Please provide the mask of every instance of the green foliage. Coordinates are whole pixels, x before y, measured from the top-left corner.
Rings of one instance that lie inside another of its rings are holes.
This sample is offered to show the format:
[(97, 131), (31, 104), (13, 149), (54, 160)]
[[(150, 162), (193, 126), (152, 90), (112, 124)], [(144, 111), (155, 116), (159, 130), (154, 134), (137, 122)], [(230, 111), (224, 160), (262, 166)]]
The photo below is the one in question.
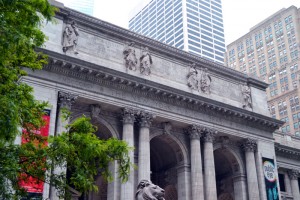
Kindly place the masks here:
[[(79, 118), (69, 125), (68, 126), (69, 131), (61, 134), (60, 136), (52, 138), (48, 154), (55, 166), (63, 167), (67, 167), (70, 172), (70, 176), (68, 182), (63, 181), (58, 184), (61, 190), (72, 186), (77, 190), (81, 192), (90, 191), (97, 191), (98, 189), (94, 182), (96, 176), (101, 175), (110, 181), (111, 177), (111, 174), (109, 170), (109, 163), (115, 160), (119, 161), (119, 175), (122, 181), (126, 181), (128, 177), (130, 166), (130, 160), (127, 153), (132, 149), (128, 147), (126, 142), (112, 138), (107, 140), (99, 140), (95, 134), (96, 128), (90, 123), (90, 119), (84, 116)], [(53, 177), (49, 178), (53, 180)]]
[[(50, 139), (49, 146), (42, 145), (46, 139), (35, 134), (35, 130), (38, 130), (45, 122), (42, 120), (43, 112), (48, 103), (36, 101), (32, 95), (33, 89), (26, 84), (19, 81), (22, 76), (27, 76), (23, 68), (34, 70), (42, 69), (43, 65), (47, 64), (47, 56), (36, 52), (36, 48), (41, 47), (47, 39), (43, 32), (40, 30), (42, 25), (45, 21), (51, 21), (55, 11), (55, 8), (51, 6), (47, 0), (0, 0), (0, 97), (0, 199), (18, 199), (25, 194), (24, 189), (20, 188), (19, 183), (20, 179), (25, 179), (29, 176), (34, 177), (36, 181), (40, 181), (48, 183), (55, 187), (64, 194), (65, 189), (71, 186), (82, 192), (98, 189), (94, 184), (94, 177), (100, 174), (109, 179), (111, 177), (108, 168), (109, 162), (116, 160), (120, 162), (120, 178), (125, 181), (129, 172), (130, 161), (128, 157), (128, 153), (131, 149), (124, 142), (113, 139), (105, 141), (100, 140), (93, 134), (96, 129), (91, 124), (88, 118), (84, 117), (76, 120), (69, 126), (69, 131), (57, 137)], [(22, 145), (14, 145), (13, 143), (21, 131), (21, 127), (26, 131), (29, 142)], [(49, 172), (53, 169), (67, 166), (72, 173), (68, 182), (64, 173), (58, 174), (45, 173), (45, 171)], [(69, 111), (64, 112), (66, 118), (70, 115)]]
[(47, 63), (47, 56), (35, 52), (35, 48), (42, 46), (46, 39), (46, 37), (40, 29), (43, 21), (50, 20), (54, 14), (55, 10), (46, 0), (0, 0), (0, 73), (0, 144), (2, 147), (5, 143), (14, 141), (15, 137), (19, 132), (19, 127), (25, 127), (29, 124), (35, 127), (39, 127), (42, 123), (41, 118), (43, 110), (46, 104), (35, 101), (32, 95), (32, 88), (26, 84), (18, 82), (19, 78), (27, 74), (21, 67), (26, 67), (32, 69), (41, 69), (43, 65)]

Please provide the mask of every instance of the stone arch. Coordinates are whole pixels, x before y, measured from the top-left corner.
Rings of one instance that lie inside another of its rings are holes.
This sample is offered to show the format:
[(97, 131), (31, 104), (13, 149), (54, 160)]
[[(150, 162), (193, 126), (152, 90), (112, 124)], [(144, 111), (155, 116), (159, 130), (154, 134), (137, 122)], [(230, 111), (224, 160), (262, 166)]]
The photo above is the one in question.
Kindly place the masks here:
[(181, 192), (182, 188), (178, 188), (178, 184), (183, 184), (178, 182), (178, 177), (180, 177), (178, 170), (178, 167), (184, 165), (188, 163), (188, 155), (187, 150), (184, 145), (182, 141), (173, 135), (164, 133), (160, 130), (155, 132), (151, 134), (150, 139), (150, 148), (151, 170), (152, 174), (151, 175), (151, 180), (156, 184), (163, 188), (165, 191), (165, 200), (178, 200), (178, 192)]
[[(104, 117), (100, 115), (101, 116), (99, 116), (95, 118), (91, 119), (92, 124), (98, 126), (102, 126), (106, 128), (110, 135), (110, 137), (116, 138), (119, 139), (121, 138), (120, 135), (114, 126), (111, 125)], [(73, 115), (72, 114), (71, 122), (72, 122), (79, 117), (83, 115), (90, 117), (90, 112), (84, 112), (80, 113), (77, 113)]]
[(247, 192), (245, 190), (246, 185), (245, 178), (245, 173), (246, 171), (243, 158), (240, 149), (234, 146), (228, 144), (216, 143), (214, 146), (215, 173), (216, 174), (217, 192), (218, 200), (230, 200), (239, 199), (240, 197), (238, 194)]
[[(99, 190), (98, 192), (90, 192), (87, 194), (82, 195), (79, 199), (80, 200), (105, 200), (109, 199), (113, 196), (115, 191), (109, 191), (110, 188), (113, 188), (112, 184), (113, 185), (115, 181), (118, 181), (118, 178), (116, 176), (117, 166), (116, 168), (116, 163), (110, 163), (109, 167), (112, 174), (115, 174), (114, 178), (114, 182), (108, 182), (101, 176), (99, 176), (95, 177), (95, 184), (98, 186)], [(113, 137), (114, 138), (120, 139), (120, 135), (114, 126), (106, 119), (100, 114), (99, 116), (91, 118), (91, 123), (96, 126), (98, 127), (98, 129), (95, 134), (101, 139), (105, 140)], [(71, 122), (83, 115), (90, 117), (91, 113), (87, 111), (86, 112), (76, 113), (75, 114), (71, 116)], [(100, 134), (100, 130), (101, 132), (101, 137)]]
[(163, 136), (167, 136), (168, 137), (173, 141), (174, 141), (175, 145), (177, 145), (176, 149), (180, 150), (179, 152), (183, 153), (180, 155), (181, 154), (176, 155), (178, 160), (178, 161), (182, 161), (179, 163), (186, 164), (190, 163), (188, 151), (186, 147), (178, 138), (171, 134), (166, 134), (161, 130), (153, 133), (151, 133), (150, 138), (150, 143), (151, 141), (151, 140), (157, 137)]
[[(217, 149), (222, 149), (228, 151), (233, 157), (238, 165), (239, 169), (239, 171), (238, 172), (244, 174), (246, 173), (245, 165), (244, 164), (243, 157), (240, 152), (239, 149), (234, 147), (230, 145), (224, 145), (220, 143), (216, 143), (215, 145), (214, 143), (214, 151), (219, 150)], [(233, 169), (237, 167), (233, 165), (235, 164), (231, 162), (232, 166), (232, 170)], [(236, 172), (238, 171), (234, 171)]]

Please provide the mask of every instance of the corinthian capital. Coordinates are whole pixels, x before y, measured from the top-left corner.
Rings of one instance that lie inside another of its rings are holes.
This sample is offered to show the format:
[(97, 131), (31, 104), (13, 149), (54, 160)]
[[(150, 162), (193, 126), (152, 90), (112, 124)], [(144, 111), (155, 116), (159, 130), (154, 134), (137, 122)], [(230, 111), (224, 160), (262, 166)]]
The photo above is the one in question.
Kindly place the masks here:
[(252, 152), (256, 151), (257, 147), (257, 142), (255, 140), (248, 138), (246, 139), (245, 139), (242, 145), (242, 149), (246, 152), (252, 151), (250, 152)]
[(199, 129), (200, 128), (196, 125), (191, 125), (190, 127), (189, 125), (188, 132), (190, 139), (200, 139), (200, 134), (201, 136)]
[(123, 119), (122, 120), (124, 124), (133, 124), (135, 120), (136, 111), (134, 109), (130, 108), (126, 108), (128, 107), (124, 108), (123, 107), (122, 114)]
[(289, 178), (292, 180), (297, 180), (299, 176), (299, 171), (295, 169), (292, 169), (288, 171)]
[(147, 127), (149, 128), (152, 122), (152, 121), (155, 117), (154, 115), (148, 112), (140, 111), (138, 115), (139, 115), (139, 123), (141, 127)]
[(204, 142), (211, 142), (211, 144), (214, 140), (216, 135), (217, 135), (217, 131), (209, 128), (203, 127), (201, 127), (200, 130), (201, 131)]
[(71, 106), (75, 103), (75, 101), (78, 97), (78, 95), (76, 95), (66, 92), (59, 91), (58, 96), (58, 104), (60, 108), (66, 108), (70, 110), (71, 110)]

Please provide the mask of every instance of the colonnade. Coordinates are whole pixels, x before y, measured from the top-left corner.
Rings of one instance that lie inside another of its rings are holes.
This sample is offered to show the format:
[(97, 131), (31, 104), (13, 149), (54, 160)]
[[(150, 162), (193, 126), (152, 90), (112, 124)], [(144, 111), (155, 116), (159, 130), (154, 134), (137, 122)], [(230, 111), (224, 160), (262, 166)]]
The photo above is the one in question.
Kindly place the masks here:
[[(217, 194), (215, 168), (213, 142), (217, 133), (215, 130), (199, 126), (193, 125), (189, 129), (191, 157), (191, 160), (190, 184), (192, 200), (204, 199), (207, 200), (217, 200)], [(138, 157), (138, 175), (137, 180), (139, 181), (145, 179), (150, 181), (150, 126), (154, 116), (148, 112), (138, 111), (128, 108), (123, 108), (123, 134), (122, 139), (127, 142), (129, 146), (134, 146), (134, 122), (137, 121), (139, 125), (139, 140), (138, 144), (139, 148)], [(250, 139), (246, 139), (242, 146), (245, 152), (248, 195), (249, 200), (259, 200), (259, 194), (258, 181), (256, 169), (255, 158), (256, 142)], [(133, 167), (131, 167), (129, 177), (126, 183), (121, 184), (121, 188), (120, 199), (125, 200), (131, 200), (135, 198), (136, 183), (135, 182), (135, 175)], [(74, 100), (73, 96), (72, 98), (62, 99), (69, 104), (61, 104), (70, 108), (71, 104)], [(203, 140), (203, 163), (204, 169), (202, 169), (201, 144), (200, 140)], [(291, 182), (293, 192), (297, 186), (294, 178)], [(130, 150), (129, 157), (133, 162), (134, 158), (134, 152)], [(239, 195), (241, 200), (246, 200), (242, 197), (246, 195)], [(299, 190), (297, 194), (300, 200)], [(58, 121), (62, 121), (59, 116)]]

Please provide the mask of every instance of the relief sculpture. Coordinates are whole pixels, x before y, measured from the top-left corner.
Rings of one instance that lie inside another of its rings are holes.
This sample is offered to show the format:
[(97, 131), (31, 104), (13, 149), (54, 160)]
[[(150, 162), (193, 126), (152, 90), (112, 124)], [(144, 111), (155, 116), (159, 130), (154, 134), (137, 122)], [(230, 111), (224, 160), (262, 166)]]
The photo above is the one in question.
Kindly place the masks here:
[(244, 84), (242, 86), (243, 105), (243, 108), (250, 108), (251, 110), (252, 106), (251, 93), (250, 87), (248, 85)]
[(77, 54), (78, 54), (76, 47), (77, 47), (79, 32), (76, 24), (73, 20), (71, 23), (71, 24), (66, 25), (66, 26), (63, 33), (63, 45), (62, 43), (63, 48), (63, 52), (67, 52), (70, 48), (72, 48), (74, 53)]
[(140, 58), (140, 70), (141, 74), (149, 76), (151, 72), (152, 60), (152, 58), (147, 47), (146, 46), (143, 50), (142, 48), (142, 54)]
[(207, 68), (203, 69), (202, 68), (198, 71), (195, 64), (192, 64), (190, 67), (189, 74), (188, 72), (187, 79), (187, 85), (192, 89), (198, 90), (198, 91), (206, 94), (210, 94), (211, 92), (211, 88), (210, 88), (212, 80), (210, 74), (209, 76), (208, 70)]
[(126, 68), (134, 71), (136, 70), (136, 68), (138, 61), (136, 57), (134, 46), (134, 42), (129, 43), (128, 45), (123, 52), (125, 64)]

